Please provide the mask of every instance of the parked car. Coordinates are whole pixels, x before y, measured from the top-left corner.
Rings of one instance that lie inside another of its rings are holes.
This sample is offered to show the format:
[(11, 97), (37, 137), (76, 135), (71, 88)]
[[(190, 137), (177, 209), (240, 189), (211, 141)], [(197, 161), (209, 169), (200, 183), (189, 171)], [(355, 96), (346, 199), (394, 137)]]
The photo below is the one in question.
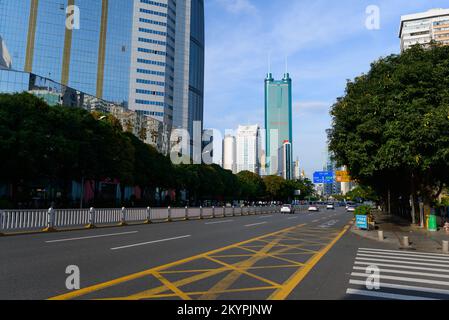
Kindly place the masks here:
[(319, 211), (319, 207), (316, 205), (311, 205), (310, 207), (309, 205), (308, 211), (311, 212), (317, 212)]
[(327, 210), (335, 210), (335, 207), (333, 203), (328, 203), (326, 207)]
[(289, 204), (286, 204), (281, 207), (281, 213), (284, 214), (294, 214), (295, 212), (295, 210), (293, 206)]

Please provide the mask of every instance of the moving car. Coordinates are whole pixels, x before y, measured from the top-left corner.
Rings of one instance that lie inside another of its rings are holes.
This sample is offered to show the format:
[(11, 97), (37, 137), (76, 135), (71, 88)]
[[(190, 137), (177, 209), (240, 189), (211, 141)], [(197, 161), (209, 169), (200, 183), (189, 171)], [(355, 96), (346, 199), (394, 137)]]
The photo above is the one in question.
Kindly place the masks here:
[(327, 210), (335, 210), (335, 208), (334, 204), (330, 203), (328, 203), (326, 207)]
[(317, 212), (319, 211), (319, 207), (315, 205), (311, 205), (310, 207), (309, 205), (308, 211), (311, 212)]
[(288, 204), (281, 206), (281, 213), (284, 214), (294, 214), (295, 212), (295, 210), (293, 206), (289, 204)]
[(356, 209), (355, 206), (351, 205), (348, 205), (347, 208), (347, 212), (351, 212), (351, 213), (355, 212)]

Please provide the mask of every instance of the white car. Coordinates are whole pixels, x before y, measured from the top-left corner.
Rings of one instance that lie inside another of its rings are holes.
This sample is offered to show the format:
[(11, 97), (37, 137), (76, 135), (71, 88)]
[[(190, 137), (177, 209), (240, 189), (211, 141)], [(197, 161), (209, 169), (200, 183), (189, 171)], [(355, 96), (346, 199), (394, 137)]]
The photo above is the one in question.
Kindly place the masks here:
[(334, 204), (327, 204), (326, 209), (329, 210), (334, 210), (335, 208)]
[(295, 211), (292, 205), (283, 205), (281, 208), (281, 213), (284, 214), (294, 214), (295, 212)]
[(308, 210), (310, 212), (318, 212), (319, 210), (318, 206), (313, 205), (309, 207)]
[(355, 212), (356, 208), (353, 206), (348, 206), (347, 208), (347, 212)]

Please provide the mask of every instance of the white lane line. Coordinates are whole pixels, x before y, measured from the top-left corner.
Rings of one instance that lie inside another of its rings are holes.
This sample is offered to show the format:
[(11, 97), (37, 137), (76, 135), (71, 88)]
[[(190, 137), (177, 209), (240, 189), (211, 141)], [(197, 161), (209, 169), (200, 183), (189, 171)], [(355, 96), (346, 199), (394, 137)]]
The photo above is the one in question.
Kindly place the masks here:
[[(432, 280), (428, 279), (413, 278), (405, 277), (401, 277), (385, 275), (381, 275), (380, 279), (397, 280), (397, 281), (410, 282), (421, 283), (438, 285), (447, 286), (449, 286), (449, 282), (445, 281)], [(360, 273), (354, 272), (350, 274), (353, 277), (361, 277), (366, 278), (368, 274), (364, 273)]]
[(429, 258), (441, 260), (445, 260), (449, 262), (449, 258), (448, 256), (444, 257), (430, 256), (418, 254), (411, 255), (403, 253), (398, 253), (378, 252), (368, 251), (362, 250), (357, 251), (360, 253), (369, 254), (378, 254), (392, 256), (397, 256), (412, 257)]
[[(404, 290), (429, 293), (434, 293), (444, 295), (449, 295), (449, 290), (432, 288), (426, 287), (411, 286), (405, 285), (386, 283), (381, 283), (380, 286), (382, 288), (386, 288)], [(357, 285), (366, 286), (366, 281), (362, 281), (354, 280), (350, 279), (350, 284)]]
[(182, 239), (187, 238), (192, 236), (190, 235), (186, 235), (184, 236), (175, 237), (171, 238), (163, 239), (152, 241), (141, 243), (134, 244), (130, 245), (112, 248), (110, 249), (113, 250), (117, 250), (129, 248), (146, 245), (163, 242)]
[(273, 215), (266, 215), (268, 216), (262, 216), (258, 218), (261, 219), (273, 217)]
[(257, 223), (245, 225), (245, 227), (249, 227), (256, 226), (260, 225), (267, 224), (267, 222), (260, 222), (262, 223)]
[(291, 217), (286, 220), (298, 219), (298, 217)]
[[(424, 276), (427, 277), (442, 278), (449, 279), (449, 275), (444, 275), (438, 274), (432, 273), (434, 274), (429, 273), (410, 271), (402, 270), (398, 270), (381, 268), (380, 271), (382, 275), (381, 276), (385, 273), (401, 274), (408, 275)], [(353, 267), (354, 270), (359, 270), (364, 271), (367, 269), (364, 267)]]
[(394, 250), (377, 249), (365, 248), (359, 248), (359, 250), (377, 251), (386, 252), (400, 253), (404, 254), (415, 255), (424, 255), (433, 256), (448, 257), (448, 255), (446, 254), (427, 253), (423, 252), (410, 252)]
[[(416, 270), (429, 271), (440, 272), (449, 273), (449, 269), (430, 268), (424, 267), (419, 267), (402, 265), (394, 264), (379, 263), (375, 263), (376, 266), (381, 267), (389, 267), (405, 269)], [(371, 262), (364, 262), (356, 261), (355, 264), (358, 265), (369, 265), (367, 266), (374, 264)]]
[(319, 219), (315, 219), (317, 220), (313, 220), (312, 223), (315, 223), (321, 220)]
[(400, 300), (438, 300), (436, 299), (423, 297), (415, 296), (404, 295), (396, 294), (386, 293), (375, 291), (362, 290), (354, 289), (347, 289), (346, 294), (351, 295), (355, 295), (372, 297), (379, 298), (387, 299)]
[(224, 221), (213, 222), (205, 223), (205, 225), (211, 225), (216, 224), (227, 223), (235, 221), (236, 220), (222, 220)]
[(123, 235), (132, 234), (138, 233), (138, 231), (133, 231), (129, 232), (117, 233), (111, 234), (107, 234), (92, 236), (81, 237), (75, 238), (69, 238), (54, 240), (45, 241), (46, 243), (50, 243), (63, 242), (80, 240), (97, 238), (108, 237)]
[(373, 263), (371, 264), (376, 264), (376, 262), (398, 263), (405, 264), (418, 265), (427, 266), (440, 267), (447, 268), (448, 266), (449, 265), (439, 264), (430, 263), (416, 262), (402, 261), (398, 260), (388, 259), (366, 258), (356, 258), (357, 260), (366, 261), (370, 261)]
[(390, 259), (393, 258), (397, 260), (417, 261), (424, 262), (448, 263), (449, 266), (449, 261), (444, 261), (433, 259), (427, 259), (415, 257), (411, 258), (412, 257), (407, 257), (397, 256), (393, 257), (384, 255), (368, 254), (357, 253), (357, 256), (365, 257), (384, 258)]

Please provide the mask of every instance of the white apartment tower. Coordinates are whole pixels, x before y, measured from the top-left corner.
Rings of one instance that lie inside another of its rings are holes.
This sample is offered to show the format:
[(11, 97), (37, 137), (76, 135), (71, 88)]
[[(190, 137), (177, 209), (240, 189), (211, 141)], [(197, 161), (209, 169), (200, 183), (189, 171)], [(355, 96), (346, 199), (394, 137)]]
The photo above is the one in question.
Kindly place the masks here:
[(223, 152), (222, 157), (223, 157), (222, 161), (223, 167), (226, 170), (231, 170), (234, 174), (237, 172), (236, 159), (236, 139), (233, 135), (227, 134), (229, 135), (226, 135), (223, 141)]
[(260, 165), (258, 158), (260, 147), (260, 129), (259, 125), (249, 125), (245, 126), (239, 126), (238, 129), (236, 139), (236, 152), (237, 168), (237, 172), (245, 171), (249, 171), (254, 173), (259, 174)]
[(426, 12), (407, 15), (402, 16), (399, 36), (401, 40), (401, 51), (404, 51), (416, 44), (420, 44), (426, 47), (432, 41), (445, 45), (449, 45), (449, 9), (432, 9)]

